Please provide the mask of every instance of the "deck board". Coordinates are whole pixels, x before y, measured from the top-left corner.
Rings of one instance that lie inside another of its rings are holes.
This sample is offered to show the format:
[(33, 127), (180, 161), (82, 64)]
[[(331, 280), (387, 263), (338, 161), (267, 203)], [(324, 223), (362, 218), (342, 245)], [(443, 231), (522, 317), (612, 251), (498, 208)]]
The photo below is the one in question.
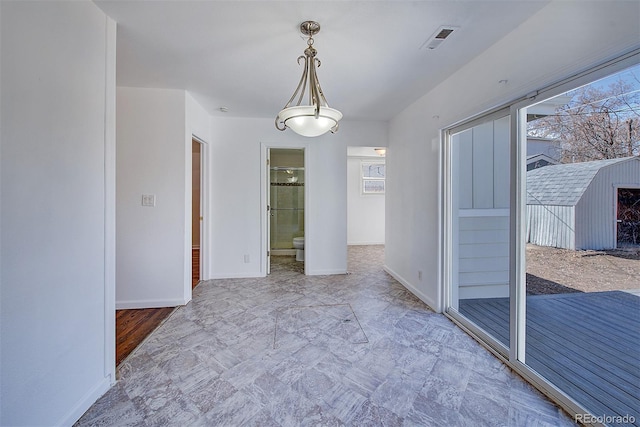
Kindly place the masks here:
[[(553, 336), (549, 337), (542, 328), (538, 328), (532, 325), (528, 332), (528, 337), (531, 341), (532, 349), (540, 349), (547, 358), (551, 352), (555, 352), (557, 347), (562, 346), (566, 347), (562, 351), (583, 355), (578, 360), (579, 363), (587, 368), (593, 364), (599, 365), (603, 360), (602, 356), (577, 345), (570, 340), (561, 338), (560, 336)], [(612, 373), (617, 377), (616, 381), (624, 381), (634, 385), (632, 380), (634, 374), (634, 370), (627, 362), (623, 361), (613, 355), (612, 357), (605, 359), (612, 365), (607, 374)], [(636, 388), (640, 394), (640, 387), (635, 383)]]
[[(526, 364), (570, 395), (575, 400), (597, 415), (633, 415), (636, 420), (634, 425), (640, 426), (640, 297), (626, 292), (606, 292), (527, 296)], [(460, 300), (460, 313), (491, 334), (504, 344), (508, 346), (509, 332), (509, 298)]]

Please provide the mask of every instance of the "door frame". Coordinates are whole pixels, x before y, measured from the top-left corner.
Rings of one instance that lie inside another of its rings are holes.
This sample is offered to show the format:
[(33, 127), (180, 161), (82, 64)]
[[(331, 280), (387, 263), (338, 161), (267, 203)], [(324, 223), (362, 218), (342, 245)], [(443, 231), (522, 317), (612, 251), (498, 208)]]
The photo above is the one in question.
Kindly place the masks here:
[(269, 198), (270, 182), (269, 166), (267, 164), (267, 160), (270, 156), (270, 149), (296, 149), (303, 150), (304, 156), (304, 177), (305, 181), (304, 192), (304, 202), (305, 242), (304, 247), (305, 253), (304, 272), (307, 276), (309, 269), (309, 261), (314, 253), (310, 251), (308, 227), (309, 223), (309, 202), (312, 186), (309, 185), (310, 181), (309, 160), (310, 148), (309, 144), (287, 144), (261, 143), (261, 165), (260, 169), (261, 195), (260, 211), (261, 225), (261, 236), (260, 275), (265, 278), (270, 272), (270, 257), (266, 255), (270, 252), (269, 244), (270, 240), (269, 229), (270, 213), (266, 210), (270, 202)]
[[(203, 139), (192, 133), (190, 141), (195, 141), (200, 144), (200, 215), (202, 218), (200, 225), (200, 264), (199, 268), (200, 280), (208, 280), (211, 276), (210, 252), (212, 240), (210, 233), (211, 225), (210, 186), (209, 182), (210, 172), (210, 145)], [(192, 277), (191, 271), (192, 237), (192, 226), (191, 222), (193, 205), (192, 200), (192, 187), (191, 183), (193, 167), (192, 162), (192, 155), (188, 156), (189, 171), (188, 190), (188, 201), (187, 205), (189, 226), (187, 232), (188, 263), (184, 263), (188, 267), (185, 272), (189, 277), (188, 283), (190, 289)]]
[(637, 183), (633, 184), (615, 183), (613, 186), (613, 248), (618, 250), (618, 205), (619, 189), (640, 189), (640, 187)]
[[(198, 272), (199, 280), (202, 280), (203, 276), (202, 269), (202, 249), (203, 243), (202, 241), (204, 234), (202, 229), (204, 220), (203, 209), (203, 189), (202, 187), (204, 182), (203, 177), (204, 149), (205, 143), (200, 139), (192, 135), (192, 147), (194, 143), (199, 144), (199, 190), (198, 194), (199, 200), (199, 220), (198, 231), (199, 235), (198, 254), (199, 259), (198, 262), (199, 270)], [(193, 220), (194, 216), (193, 209), (193, 187), (192, 185), (191, 214), (192, 222), (191, 226), (193, 231)], [(192, 160), (191, 166), (192, 182), (193, 184), (193, 177), (194, 165)], [(192, 251), (193, 249), (193, 232), (192, 234)], [(193, 160), (193, 151), (192, 153), (192, 158)]]

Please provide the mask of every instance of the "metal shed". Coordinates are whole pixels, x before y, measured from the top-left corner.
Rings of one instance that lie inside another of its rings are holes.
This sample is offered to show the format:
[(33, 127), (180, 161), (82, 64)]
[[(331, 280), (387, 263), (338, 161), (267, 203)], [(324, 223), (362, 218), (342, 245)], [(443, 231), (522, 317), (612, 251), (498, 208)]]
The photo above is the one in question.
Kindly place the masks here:
[(617, 215), (618, 195), (620, 190), (640, 188), (640, 157), (626, 157), (626, 158), (547, 166), (527, 171), (527, 242), (542, 246), (550, 246), (569, 249), (611, 249), (617, 247)]

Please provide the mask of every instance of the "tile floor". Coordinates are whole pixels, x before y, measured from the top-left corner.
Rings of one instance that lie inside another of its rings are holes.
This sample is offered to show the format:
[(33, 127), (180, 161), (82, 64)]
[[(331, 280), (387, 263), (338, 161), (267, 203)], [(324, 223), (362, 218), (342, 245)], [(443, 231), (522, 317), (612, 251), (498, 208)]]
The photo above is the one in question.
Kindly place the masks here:
[(382, 270), (383, 246), (349, 247), (349, 275), (304, 276), (289, 266), (275, 266), (268, 278), (203, 281), (195, 290), (192, 303), (175, 311), (119, 368), (120, 380), (79, 419), (76, 426), (307, 426), (567, 426), (574, 425), (569, 417), (443, 316), (433, 312)]

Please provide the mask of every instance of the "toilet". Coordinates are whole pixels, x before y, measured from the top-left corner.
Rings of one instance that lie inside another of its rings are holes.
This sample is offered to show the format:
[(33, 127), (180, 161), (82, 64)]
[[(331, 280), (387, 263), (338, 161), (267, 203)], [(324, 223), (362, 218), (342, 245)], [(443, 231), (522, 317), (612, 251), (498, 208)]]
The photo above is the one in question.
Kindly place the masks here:
[(296, 261), (304, 261), (304, 237), (294, 237), (293, 240), (293, 246), (296, 250)]

